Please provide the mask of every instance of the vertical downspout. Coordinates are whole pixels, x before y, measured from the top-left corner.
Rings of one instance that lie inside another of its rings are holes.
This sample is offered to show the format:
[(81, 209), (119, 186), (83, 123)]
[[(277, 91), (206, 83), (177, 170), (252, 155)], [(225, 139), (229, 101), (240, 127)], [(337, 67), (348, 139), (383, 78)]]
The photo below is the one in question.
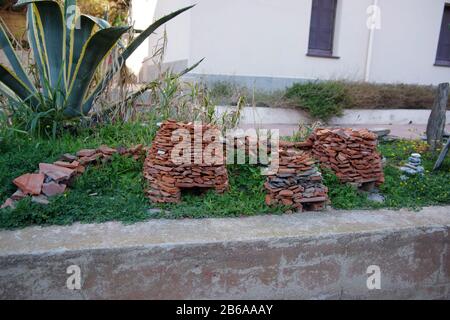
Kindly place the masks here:
[[(365, 75), (364, 80), (365, 82), (369, 82), (370, 78), (372, 59), (373, 53), (373, 47), (375, 32), (375, 26), (370, 27), (369, 36), (369, 40), (367, 52), (367, 56), (365, 70)], [(375, 9), (378, 5), (378, 0), (374, 0), (373, 5)]]

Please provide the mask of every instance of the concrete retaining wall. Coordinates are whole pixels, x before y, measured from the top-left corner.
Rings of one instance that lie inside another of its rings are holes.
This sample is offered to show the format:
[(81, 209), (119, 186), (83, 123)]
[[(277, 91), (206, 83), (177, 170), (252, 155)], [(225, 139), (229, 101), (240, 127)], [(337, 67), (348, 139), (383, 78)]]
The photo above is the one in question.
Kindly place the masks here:
[[(0, 299), (111, 299), (296, 299), (398, 299), (446, 299), (450, 298), (450, 249), (449, 245), (450, 207), (427, 208), (420, 212), (396, 211), (335, 211), (284, 216), (266, 216), (237, 219), (208, 219), (204, 220), (154, 221), (126, 226), (116, 223), (96, 225), (76, 225), (68, 227), (33, 228), (10, 232), (0, 232)], [(66, 268), (77, 264), (81, 270), (81, 290), (70, 291), (66, 286)], [(372, 265), (380, 266), (381, 289), (368, 290), (367, 285), (367, 268)]]
[[(395, 109), (372, 110), (358, 109), (349, 109), (344, 111), (343, 116), (332, 118), (329, 123), (331, 125), (386, 125), (390, 124), (395, 125), (406, 125), (410, 123), (415, 124), (427, 124), (431, 110), (417, 110)], [(300, 123), (308, 124), (313, 122), (309, 116), (301, 110), (284, 108), (247, 107), (242, 111), (241, 125), (263, 124), (276, 124), (297, 125)], [(233, 110), (233, 107), (221, 106), (217, 107), (217, 114), (223, 114), (224, 112)], [(446, 112), (446, 123), (450, 125), (450, 111)]]

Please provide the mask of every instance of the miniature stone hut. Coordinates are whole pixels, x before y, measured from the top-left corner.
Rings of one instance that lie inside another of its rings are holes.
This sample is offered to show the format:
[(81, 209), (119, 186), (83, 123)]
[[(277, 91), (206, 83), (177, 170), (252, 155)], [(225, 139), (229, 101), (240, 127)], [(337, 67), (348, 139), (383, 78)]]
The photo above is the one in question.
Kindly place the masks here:
[(365, 129), (338, 128), (336, 129), (316, 129), (313, 133), (302, 145), (302, 147), (311, 151), (313, 156), (320, 162), (322, 167), (333, 170), (338, 178), (343, 182), (351, 183), (363, 188), (368, 188), (368, 186), (380, 185), (385, 182), (381, 155), (377, 150), (377, 135)]
[[(148, 183), (148, 188), (145, 192), (151, 201), (157, 203), (177, 203), (181, 201), (181, 191), (184, 189), (215, 189), (217, 193), (224, 193), (228, 188), (228, 176), (223, 155), (223, 144), (217, 141), (210, 141), (208, 132), (213, 131), (217, 131), (217, 128), (211, 125), (195, 125), (192, 123), (183, 123), (170, 120), (163, 123), (160, 128), (147, 155), (144, 165), (144, 176)], [(204, 156), (208, 154), (210, 150), (217, 151), (222, 149), (222, 154), (215, 154), (219, 160), (214, 163), (207, 162)], [(186, 143), (185, 139), (189, 140), (186, 146), (188, 150), (184, 149), (190, 154), (183, 154), (178, 147), (182, 139)], [(173, 160), (175, 156), (184, 157), (185, 162), (181, 164)], [(213, 142), (218, 143), (219, 147), (215, 149), (210, 147)], [(180, 139), (184, 131), (185, 136)]]
[(282, 142), (280, 142), (279, 157), (279, 168), (275, 174), (268, 176), (264, 186), (267, 192), (266, 201), (266, 205), (283, 205), (291, 209), (289, 213), (293, 210), (298, 211), (316, 211), (323, 210), (328, 202), (328, 189), (322, 182), (323, 178), (315, 164), (315, 160), (311, 157), (310, 152), (301, 150), (297, 148), (295, 143)]

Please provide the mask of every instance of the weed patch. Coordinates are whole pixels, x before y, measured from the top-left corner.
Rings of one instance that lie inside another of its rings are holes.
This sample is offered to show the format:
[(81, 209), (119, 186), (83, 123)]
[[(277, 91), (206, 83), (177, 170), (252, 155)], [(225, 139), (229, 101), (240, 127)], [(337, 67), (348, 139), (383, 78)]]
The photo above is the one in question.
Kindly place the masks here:
[(306, 109), (312, 117), (322, 120), (326, 122), (333, 117), (341, 115), (344, 107), (349, 103), (348, 98), (345, 92), (344, 87), (340, 82), (309, 82), (308, 83), (296, 84), (286, 90), (286, 98), (290, 100), (298, 107)]

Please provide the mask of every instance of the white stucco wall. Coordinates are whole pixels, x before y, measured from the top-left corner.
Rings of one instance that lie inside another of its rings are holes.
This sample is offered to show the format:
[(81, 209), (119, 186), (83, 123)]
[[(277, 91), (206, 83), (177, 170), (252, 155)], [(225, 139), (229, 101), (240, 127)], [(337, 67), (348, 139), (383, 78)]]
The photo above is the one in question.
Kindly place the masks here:
[(411, 82), (425, 84), (436, 84), (450, 81), (450, 68), (434, 66), (445, 3), (450, 3), (450, 0), (378, 0), (381, 11), (381, 30), (377, 31), (374, 39), (373, 66), (371, 80), (379, 82)]
[[(318, 79), (326, 79), (345, 78), (357, 80), (363, 76), (367, 37), (366, 18), (365, 11), (371, 0), (345, 0), (339, 2), (337, 15), (334, 54), (341, 59), (331, 59), (306, 57), (308, 42), (312, 0), (253, 0), (249, 1), (231, 0), (223, 2), (219, 0), (204, 0), (192, 11), (192, 37), (191, 59), (195, 60), (203, 56), (207, 59), (197, 72), (232, 75), (241, 75)], [(219, 17), (209, 13), (220, 11)], [(218, 39), (213, 41), (216, 34)], [(205, 46), (204, 43), (214, 44)], [(361, 11), (360, 15), (354, 14)], [(213, 10), (219, 6), (219, 10)]]
[[(143, 30), (149, 26), (153, 22), (157, 0), (132, 0), (131, 9), (132, 25), (133, 23), (134, 28)], [(139, 74), (142, 64), (144, 60), (148, 55), (149, 40), (147, 39), (130, 57), (127, 61), (127, 65), (136, 75)]]
[[(181, 14), (157, 30), (149, 39), (149, 54), (155, 53), (155, 47), (162, 38), (164, 34), (164, 29), (167, 33), (167, 46), (165, 54), (165, 61), (169, 62), (173, 61), (189, 59), (189, 52), (191, 41), (192, 32), (191, 31), (191, 12), (188, 11)], [(158, 1), (156, 6), (154, 20), (158, 19), (174, 11), (188, 6), (192, 4), (193, 0), (162, 0)]]
[[(334, 41), (334, 53), (339, 59), (316, 58), (306, 56), (309, 34), (312, 0), (196, 0), (197, 6), (167, 24), (168, 44), (165, 62), (187, 59), (191, 65), (205, 56), (205, 60), (194, 72), (199, 74), (331, 80), (330, 79), (364, 80), (366, 67), (370, 31), (367, 26), (368, 15), (366, 10), (375, 0), (338, 0), (335, 36)], [(450, 80), (450, 68), (434, 66), (440, 28), (444, 6), (449, 0), (378, 0), (378, 4), (381, 9), (381, 29), (375, 31), (369, 80), (375, 82), (393, 82), (433, 84)], [(156, 16), (161, 16), (192, 3), (192, 0), (159, 0), (156, 11)], [(151, 39), (150, 49), (155, 42)]]

